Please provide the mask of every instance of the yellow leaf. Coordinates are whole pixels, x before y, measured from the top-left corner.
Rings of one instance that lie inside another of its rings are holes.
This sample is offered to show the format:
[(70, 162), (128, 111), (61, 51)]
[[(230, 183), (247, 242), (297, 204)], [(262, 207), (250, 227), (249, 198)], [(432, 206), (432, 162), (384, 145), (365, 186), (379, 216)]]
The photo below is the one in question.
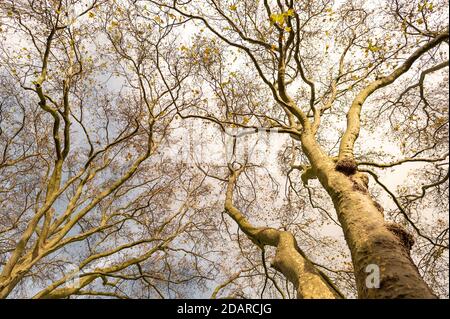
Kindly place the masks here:
[(236, 11), (237, 10), (237, 6), (235, 5), (230, 5), (229, 9), (233, 11)]
[(270, 18), (273, 23), (276, 23), (281, 26), (284, 24), (284, 15), (282, 14), (271, 14)]
[(368, 46), (368, 50), (372, 52), (377, 52), (381, 50), (382, 50), (382, 48), (372, 44), (370, 40), (369, 41)]

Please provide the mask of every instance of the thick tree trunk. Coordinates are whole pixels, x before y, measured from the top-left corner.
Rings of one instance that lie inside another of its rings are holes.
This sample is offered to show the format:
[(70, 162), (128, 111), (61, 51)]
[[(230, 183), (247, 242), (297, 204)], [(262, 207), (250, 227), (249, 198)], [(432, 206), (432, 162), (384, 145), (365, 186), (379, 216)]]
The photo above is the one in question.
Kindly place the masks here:
[[(302, 146), (311, 163), (313, 169), (320, 182), (331, 197), (344, 233), (345, 238), (351, 253), (358, 293), (359, 298), (437, 298), (420, 275), (409, 254), (411, 243), (411, 237), (400, 228), (386, 223), (380, 206), (371, 197), (367, 188), (368, 180), (367, 176), (356, 171), (342, 169), (328, 156), (322, 151), (311, 134), (302, 134)], [(374, 287), (365, 283), (375, 266), (379, 268), (379, 287)]]

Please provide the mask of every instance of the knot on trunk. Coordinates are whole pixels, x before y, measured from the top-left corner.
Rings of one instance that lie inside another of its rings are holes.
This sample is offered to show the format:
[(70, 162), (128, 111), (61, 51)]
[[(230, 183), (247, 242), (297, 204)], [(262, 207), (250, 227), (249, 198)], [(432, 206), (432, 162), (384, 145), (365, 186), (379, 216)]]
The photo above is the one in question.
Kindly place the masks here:
[(303, 166), (302, 168), (303, 172), (301, 175), (301, 179), (304, 185), (308, 185), (308, 181), (311, 179), (313, 179), (317, 178), (316, 174), (312, 167), (308, 166)]
[(411, 249), (415, 242), (414, 237), (401, 226), (395, 223), (386, 223), (386, 228), (398, 238), (399, 238), (401, 242), (408, 251), (411, 250)]
[(355, 160), (351, 158), (346, 157), (341, 159), (340, 159), (336, 162), (335, 169), (340, 172), (346, 175), (352, 175), (356, 173), (357, 169), (357, 165)]

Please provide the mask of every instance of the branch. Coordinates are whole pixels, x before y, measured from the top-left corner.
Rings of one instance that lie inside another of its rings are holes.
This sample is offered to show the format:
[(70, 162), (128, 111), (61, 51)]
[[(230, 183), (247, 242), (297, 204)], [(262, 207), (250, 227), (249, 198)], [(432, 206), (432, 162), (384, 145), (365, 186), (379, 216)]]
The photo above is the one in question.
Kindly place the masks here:
[(357, 164), (359, 165), (364, 165), (376, 167), (381, 168), (386, 168), (395, 166), (410, 162), (423, 162), (432, 163), (442, 161), (446, 159), (449, 155), (449, 153), (446, 153), (445, 155), (439, 158), (432, 159), (426, 158), (407, 158), (393, 162), (389, 163), (378, 163), (366, 161), (362, 161)]
[(294, 237), (290, 232), (282, 231), (268, 227), (254, 227), (233, 203), (233, 191), (239, 176), (245, 168), (245, 165), (236, 170), (229, 166), (230, 174), (226, 191), (225, 210), (229, 216), (233, 219), (252, 242), (262, 249), (267, 245), (272, 246), (277, 248), (275, 257), (272, 266), (283, 274), (296, 287), (297, 293), (299, 298), (325, 298), (330, 299), (341, 298), (342, 294), (329, 284), (326, 280), (315, 268), (298, 246)]
[(419, 59), (422, 55), (449, 38), (448, 27), (446, 32), (437, 36), (414, 52), (401, 66), (397, 68), (390, 74), (380, 78), (372, 82), (361, 91), (355, 98), (347, 114), (347, 128), (341, 140), (339, 151), (339, 159), (343, 160), (345, 157), (354, 161), (354, 156), (353, 152), (354, 144), (359, 135), (360, 127), (360, 115), (362, 106), (368, 97), (377, 90), (393, 83), (398, 78), (409, 70), (415, 61)]

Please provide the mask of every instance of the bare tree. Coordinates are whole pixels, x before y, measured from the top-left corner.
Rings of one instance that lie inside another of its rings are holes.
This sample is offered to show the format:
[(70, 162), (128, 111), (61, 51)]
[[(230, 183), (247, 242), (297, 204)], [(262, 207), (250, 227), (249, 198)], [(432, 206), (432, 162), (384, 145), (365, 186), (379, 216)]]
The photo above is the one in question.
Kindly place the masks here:
[[(444, 223), (434, 235), (424, 234), (405, 207), (434, 190), (442, 193), (442, 187), (448, 188), (448, 169), (441, 166), (449, 154), (439, 149), (445, 142), (448, 127), (447, 108), (439, 105), (448, 103), (448, 88), (442, 75), (434, 84), (442, 83), (434, 102), (426, 93), (434, 89), (425, 87), (425, 77), (448, 66), (448, 32), (446, 3), (428, 1), (383, 3), (377, 5), (365, 2), (351, 1), (335, 4), (330, 1), (205, 1), (150, 1), (199, 24), (204, 30), (197, 43), (185, 51), (197, 61), (201, 75), (217, 97), (219, 107), (212, 109), (204, 106), (186, 116), (203, 118), (217, 124), (224, 130), (228, 125), (246, 129), (277, 128), (279, 133), (286, 133), (299, 143), (298, 152), (291, 152), (294, 170), (303, 171), (301, 182), (309, 189), (308, 180), (317, 179), (331, 199), (351, 254), (358, 294), (362, 298), (435, 298), (434, 294), (420, 274), (410, 255), (413, 242), (412, 235), (397, 222), (386, 222), (382, 207), (369, 191), (369, 177), (373, 178), (392, 198), (397, 206), (395, 210), (426, 243), (431, 251), (448, 251), (448, 228)], [(439, 164), (431, 168), (436, 177), (422, 188), (421, 196), (404, 195), (405, 203), (382, 183), (377, 173), (365, 168), (369, 166), (388, 167), (414, 161)], [(377, 138), (377, 126), (399, 133), (405, 157), (393, 163), (380, 164), (366, 159), (382, 157), (381, 152), (373, 156), (365, 151), (372, 138)], [(371, 264), (380, 270), (380, 288), (372, 289), (365, 284)], [(391, 126), (381, 122), (382, 112), (390, 112)], [(337, 135), (338, 150), (326, 140)], [(343, 131), (338, 126), (345, 114), (346, 121)], [(408, 85), (408, 79), (418, 78), (417, 84)], [(240, 69), (233, 68), (235, 59), (239, 60)], [(403, 122), (393, 120), (393, 116), (402, 116)], [(364, 139), (358, 138), (366, 128)], [(412, 152), (411, 141), (416, 142)], [(398, 89), (407, 86), (400, 94)]]
[[(141, 296), (168, 297), (182, 294), (181, 290), (170, 288), (194, 280), (200, 284), (204, 275), (198, 266), (189, 272), (195, 262), (192, 251), (186, 250), (188, 257), (176, 258), (178, 253), (176, 241), (192, 241), (195, 236), (186, 237), (191, 230), (198, 230), (196, 216), (202, 211), (191, 204), (205, 190), (202, 180), (192, 175), (189, 179), (179, 179), (188, 168), (179, 163), (164, 163), (160, 150), (167, 139), (169, 124), (173, 121), (174, 92), (180, 92), (180, 85), (189, 69), (183, 69), (182, 61), (169, 52), (167, 38), (174, 24), (161, 26), (156, 21), (140, 19), (137, 10), (130, 2), (122, 5), (96, 0), (89, 3), (78, 1), (4, 1), (1, 6), (3, 36), (13, 41), (2, 41), (1, 70), (4, 87), (1, 99), (1, 210), (0, 243), (1, 259), (0, 296), (4, 298), (12, 294), (38, 298), (59, 298), (74, 295), (88, 295), (116, 297)], [(111, 78), (122, 81), (117, 89)], [(169, 64), (177, 69), (178, 74), (165, 67)], [(137, 283), (142, 287), (132, 289)], [(145, 24), (147, 31), (140, 29)]]
[[(297, 298), (434, 298), (448, 295), (448, 249), (448, 143), (448, 3), (444, 0), (391, 1), (195, 0), (90, 0), (4, 0), (0, 5), (0, 214), (0, 297), (66, 298), (80, 296), (127, 298), (172, 298), (202, 296)], [(277, 133), (265, 149), (277, 152), (276, 156), (260, 163), (253, 155), (261, 133)], [(199, 134), (185, 135), (186, 126)]]

